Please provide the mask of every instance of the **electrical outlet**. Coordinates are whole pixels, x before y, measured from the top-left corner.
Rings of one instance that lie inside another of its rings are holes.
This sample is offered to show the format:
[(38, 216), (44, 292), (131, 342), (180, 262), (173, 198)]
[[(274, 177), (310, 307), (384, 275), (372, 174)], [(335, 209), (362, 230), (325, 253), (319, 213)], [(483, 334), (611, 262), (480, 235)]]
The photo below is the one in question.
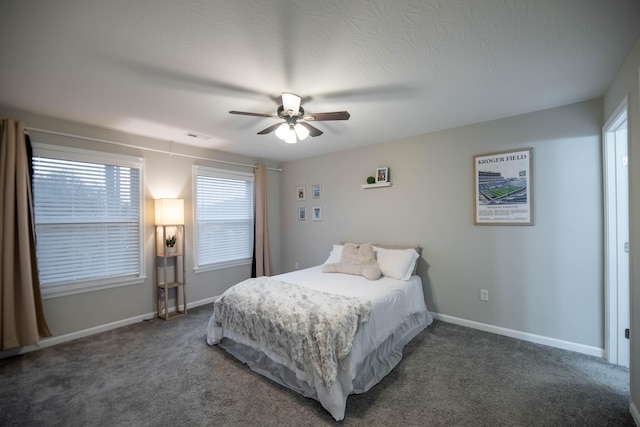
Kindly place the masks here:
[(299, 266), (298, 262), (296, 262), (294, 263), (294, 267), (296, 270), (300, 267)]
[(488, 301), (489, 299), (489, 291), (484, 289), (481, 289), (480, 294), (480, 299), (483, 301)]

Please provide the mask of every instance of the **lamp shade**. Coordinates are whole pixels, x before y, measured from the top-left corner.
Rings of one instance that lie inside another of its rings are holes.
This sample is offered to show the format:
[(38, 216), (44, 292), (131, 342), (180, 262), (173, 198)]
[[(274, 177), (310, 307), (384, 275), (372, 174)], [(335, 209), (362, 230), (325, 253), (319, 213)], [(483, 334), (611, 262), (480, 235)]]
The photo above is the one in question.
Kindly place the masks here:
[(289, 144), (293, 144), (297, 143), (297, 139), (296, 135), (295, 130), (291, 127), (286, 136), (284, 140), (285, 142)]
[(309, 135), (310, 133), (308, 129), (298, 122), (294, 127), (295, 132), (298, 138), (298, 139), (302, 140), (306, 139)]
[(164, 198), (164, 199), (155, 199), (155, 225), (184, 225), (184, 199), (172, 199)]
[(279, 139), (283, 140), (287, 137), (289, 130), (289, 125), (286, 123), (282, 123), (276, 130), (275, 134)]

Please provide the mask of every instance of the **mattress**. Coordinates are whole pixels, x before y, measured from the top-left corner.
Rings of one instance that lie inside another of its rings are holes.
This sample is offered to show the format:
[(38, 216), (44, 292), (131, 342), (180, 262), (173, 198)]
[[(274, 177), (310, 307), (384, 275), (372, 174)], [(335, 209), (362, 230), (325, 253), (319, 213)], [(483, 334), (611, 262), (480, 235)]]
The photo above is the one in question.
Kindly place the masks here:
[(407, 280), (398, 280), (385, 277), (372, 281), (360, 276), (338, 273), (322, 273), (322, 265), (275, 276), (278, 280), (323, 292), (368, 300), (371, 305), (368, 321), (361, 325), (354, 337), (350, 353), (342, 363), (335, 382), (328, 388), (315, 372), (302, 369), (288, 358), (274, 352), (253, 340), (229, 330), (216, 326), (215, 315), (211, 317), (207, 329), (207, 341), (209, 345), (218, 345), (246, 364), (253, 370), (305, 396), (318, 400), (337, 421), (343, 419), (346, 411), (346, 401), (349, 394), (366, 392), (392, 370), (401, 360), (403, 347), (434, 320), (425, 305), (421, 279), (415, 274)]

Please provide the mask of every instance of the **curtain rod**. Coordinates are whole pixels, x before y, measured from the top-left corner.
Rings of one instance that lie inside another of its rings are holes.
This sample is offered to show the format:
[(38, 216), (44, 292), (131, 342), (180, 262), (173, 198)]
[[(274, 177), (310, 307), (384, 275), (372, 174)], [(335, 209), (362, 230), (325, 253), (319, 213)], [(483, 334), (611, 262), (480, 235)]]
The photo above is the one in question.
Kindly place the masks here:
[[(185, 157), (237, 166), (253, 168), (254, 169), (258, 167), (256, 165), (252, 165), (209, 158), (185, 154), (177, 153), (165, 150), (150, 148), (114, 141), (89, 137), (54, 131), (29, 127), (25, 127), (26, 130), (36, 132), (85, 140), (121, 146), (129, 148), (134, 148), (154, 152)], [(266, 169), (279, 172), (283, 169), (267, 167)]]

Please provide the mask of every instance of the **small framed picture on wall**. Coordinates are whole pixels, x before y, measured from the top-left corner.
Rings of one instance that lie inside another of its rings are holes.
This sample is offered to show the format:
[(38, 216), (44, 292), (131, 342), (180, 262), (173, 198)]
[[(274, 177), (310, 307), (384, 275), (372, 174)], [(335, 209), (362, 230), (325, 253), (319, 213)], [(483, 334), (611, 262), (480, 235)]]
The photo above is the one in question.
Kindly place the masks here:
[(296, 197), (298, 201), (304, 201), (305, 199), (305, 187), (303, 186), (299, 186), (301, 187), (297, 187), (296, 192)]
[(321, 221), (322, 219), (322, 208), (319, 206), (314, 206), (313, 208), (312, 206), (313, 221)]
[(378, 167), (376, 171), (376, 183), (387, 182), (389, 182), (389, 168), (387, 167)]
[(299, 207), (298, 210), (298, 220), (304, 221), (306, 218), (306, 208), (304, 207)]
[(316, 184), (312, 186), (312, 197), (315, 199), (319, 199), (321, 196), (321, 186), (318, 184)]

